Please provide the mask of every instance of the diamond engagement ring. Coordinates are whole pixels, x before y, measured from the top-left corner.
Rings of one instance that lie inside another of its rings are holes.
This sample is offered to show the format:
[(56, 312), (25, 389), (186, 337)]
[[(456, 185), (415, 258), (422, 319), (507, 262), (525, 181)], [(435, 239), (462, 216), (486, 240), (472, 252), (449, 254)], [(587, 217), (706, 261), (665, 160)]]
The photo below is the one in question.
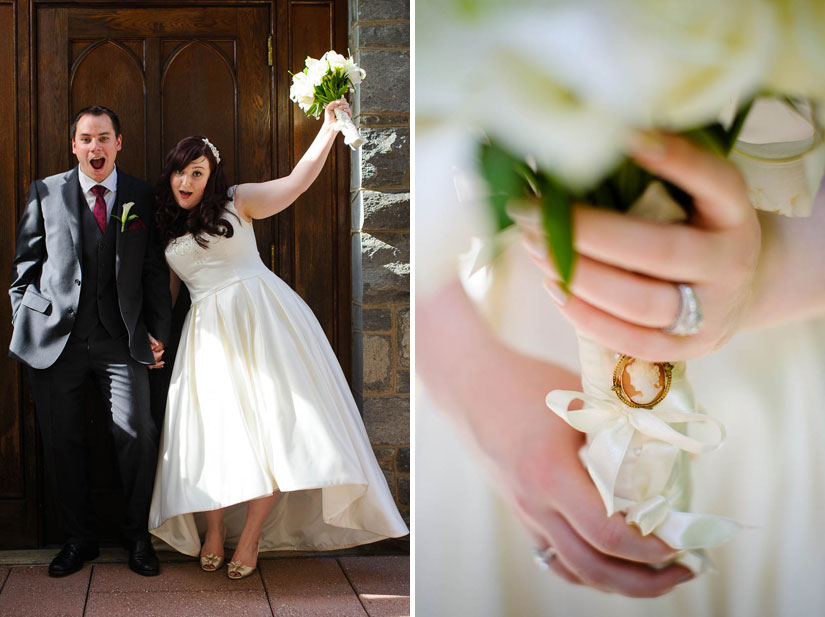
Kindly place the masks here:
[(680, 336), (684, 336), (693, 335), (699, 332), (703, 321), (703, 316), (700, 303), (692, 287), (686, 284), (678, 284), (677, 288), (679, 292), (680, 304), (678, 315), (672, 324), (668, 327), (663, 329), (665, 333)]
[(534, 561), (539, 568), (543, 570), (549, 569), (550, 565), (557, 555), (556, 550), (549, 546), (543, 549), (534, 548), (532, 552)]

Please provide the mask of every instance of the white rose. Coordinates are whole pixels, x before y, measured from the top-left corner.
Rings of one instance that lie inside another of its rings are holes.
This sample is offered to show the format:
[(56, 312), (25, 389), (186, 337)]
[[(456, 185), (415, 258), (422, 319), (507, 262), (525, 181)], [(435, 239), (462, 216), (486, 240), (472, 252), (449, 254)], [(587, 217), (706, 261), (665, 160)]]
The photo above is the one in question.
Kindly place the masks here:
[(461, 256), (471, 249), (474, 238), (490, 240), (495, 232), (489, 206), (486, 202), (486, 185), (478, 176), (474, 160), (476, 153), (476, 135), (469, 134), (453, 125), (444, 125), (435, 130), (416, 130), (416, 215), (415, 254), (416, 258), (415, 277), (416, 293), (422, 297), (435, 292), (443, 285), (456, 278)]
[(444, 7), (426, 6), (417, 10), (417, 28), (429, 32), (428, 44), (417, 47), (417, 107), (427, 116), (453, 115), (489, 131), (519, 153), (533, 154), (538, 162), (572, 185), (585, 185), (600, 179), (622, 155), (630, 127), (659, 126), (680, 130), (712, 122), (730, 99), (755, 92), (767, 69), (774, 46), (770, 7), (763, 1), (733, 0), (723, 3), (713, 0), (698, 0), (688, 3), (675, 0), (581, 0), (577, 2), (496, 4), (478, 1), (446, 16)]
[(311, 107), (314, 101), (314, 85), (307, 74), (302, 72), (294, 75), (289, 95), (291, 100), (299, 105), (299, 106), (305, 113)]
[(351, 57), (345, 61), (344, 68), (348, 80), (354, 85), (358, 85), (366, 76), (366, 72), (356, 64)]
[(331, 50), (326, 52), (322, 58), (321, 61), (329, 66), (333, 69), (344, 68), (346, 62), (346, 58), (342, 55)]
[(775, 56), (775, 63), (769, 76), (767, 85), (777, 92), (813, 98), (825, 103), (825, 4), (820, 0), (776, 0), (781, 40)]
[(417, 9), (418, 29), (428, 32), (432, 38), (429, 43), (418, 47), (416, 78), (416, 113), (423, 123), (441, 121), (468, 125), (481, 128), (517, 154), (532, 154), (541, 166), (573, 185), (585, 185), (600, 177), (616, 162), (626, 140), (626, 128), (614, 115), (577, 97), (543, 68), (546, 59), (524, 54), (519, 41), (522, 17), (528, 20), (534, 16), (520, 13), (515, 29), (499, 27), (503, 16), (492, 19), (450, 21), (438, 18), (437, 11), (421, 20)]
[(584, 1), (545, 8), (509, 12), (502, 16), (491, 16), (488, 22), (499, 35), (496, 44), (505, 48), (515, 61), (525, 62), (586, 102), (614, 113), (627, 122), (684, 129), (711, 122), (731, 98), (754, 92), (759, 86), (769, 64), (775, 41), (769, 7), (763, 2), (732, 0), (723, 3), (707, 0), (685, 2), (641, 0), (618, 2)]
[(320, 85), (322, 78), (328, 73), (328, 66), (325, 61), (313, 59), (314, 58), (307, 57), (305, 63), (307, 70), (307, 74), (310, 80), (313, 85)]

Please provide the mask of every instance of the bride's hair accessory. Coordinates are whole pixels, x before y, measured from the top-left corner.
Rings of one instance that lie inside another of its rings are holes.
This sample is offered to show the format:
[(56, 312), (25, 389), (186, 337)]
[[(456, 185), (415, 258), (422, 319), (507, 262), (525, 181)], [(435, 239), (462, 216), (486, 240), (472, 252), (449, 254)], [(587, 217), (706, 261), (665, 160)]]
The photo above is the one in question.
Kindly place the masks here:
[(680, 298), (680, 306), (678, 315), (672, 324), (663, 330), (669, 334), (683, 336), (693, 335), (699, 332), (703, 321), (703, 316), (700, 303), (692, 287), (685, 284), (679, 284), (677, 286)]
[(221, 160), (219, 152), (215, 145), (210, 142), (207, 138), (203, 138), (203, 142), (211, 149), (213, 155), (216, 160), (216, 163), (220, 163)]

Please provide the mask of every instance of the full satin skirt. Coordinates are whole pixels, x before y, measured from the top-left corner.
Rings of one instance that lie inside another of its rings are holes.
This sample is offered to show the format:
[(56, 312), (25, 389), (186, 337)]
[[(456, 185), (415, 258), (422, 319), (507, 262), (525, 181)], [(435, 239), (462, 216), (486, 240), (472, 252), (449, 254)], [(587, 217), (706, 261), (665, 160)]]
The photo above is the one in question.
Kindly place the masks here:
[(397, 511), (342, 372), (322, 329), (306, 303), (274, 274), (267, 271), (232, 283), (194, 303), (184, 323), (179, 350), (171, 378), (149, 525), (151, 533), (184, 554), (199, 555), (205, 522), (201, 512), (226, 507), (227, 546), (235, 546), (245, 521), (247, 501), (277, 493), (275, 504), (263, 528), (260, 550), (332, 550), (403, 535), (409, 532)]

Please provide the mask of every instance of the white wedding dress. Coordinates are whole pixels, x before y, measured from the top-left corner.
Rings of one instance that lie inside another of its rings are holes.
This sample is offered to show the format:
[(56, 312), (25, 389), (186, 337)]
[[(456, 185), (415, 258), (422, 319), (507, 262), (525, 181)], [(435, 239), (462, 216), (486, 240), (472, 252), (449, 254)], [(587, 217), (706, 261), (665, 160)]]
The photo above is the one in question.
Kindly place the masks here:
[[(484, 471), (452, 424), (427, 401), (425, 386), (418, 384), (416, 395), (416, 616), (423, 617), (470, 615), (477, 617), (588, 617), (596, 615), (619, 617), (788, 617), (825, 615), (825, 447), (825, 318), (739, 334), (721, 352), (687, 363), (688, 375), (704, 408), (727, 427), (727, 441), (718, 451), (700, 456), (693, 464), (694, 493), (691, 510), (728, 516), (746, 525), (727, 545), (707, 551), (719, 571), (708, 573), (657, 599), (633, 599), (570, 584), (548, 572), (537, 569), (531, 558), (532, 541), (508, 507), (486, 482)], [(508, 261), (504, 282), (489, 293), (483, 304), (501, 336), (517, 349), (579, 371), (576, 336), (542, 288), (540, 272), (522, 250), (510, 251), (500, 259)]]
[[(201, 248), (188, 233), (172, 242), (166, 249), (167, 262), (188, 288), (193, 302), (184, 324), (169, 390), (149, 524), (151, 533), (184, 554), (199, 555), (205, 523), (200, 512), (226, 507), (227, 546), (235, 546), (246, 516), (246, 501), (277, 493), (275, 504), (263, 528), (260, 550), (331, 550), (404, 535), (409, 532), (395, 506), (383, 474), (374, 457), (364, 426), (336, 357), (313, 313), (299, 296), (264, 265), (258, 254), (252, 224), (229, 216), (234, 229), (232, 238), (210, 237), (208, 249)], [(229, 211), (236, 212), (230, 200)]]

